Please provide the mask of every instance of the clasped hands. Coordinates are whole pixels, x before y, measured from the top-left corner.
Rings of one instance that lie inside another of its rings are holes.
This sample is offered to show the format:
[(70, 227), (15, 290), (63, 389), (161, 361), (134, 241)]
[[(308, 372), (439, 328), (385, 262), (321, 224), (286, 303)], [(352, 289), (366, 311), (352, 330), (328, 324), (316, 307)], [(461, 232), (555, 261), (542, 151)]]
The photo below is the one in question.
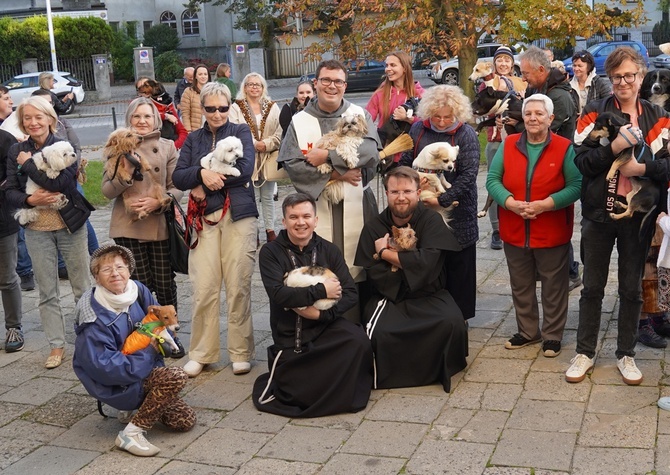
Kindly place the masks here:
[[(547, 199), (543, 200), (538, 200), (530, 202), (517, 200), (510, 196), (505, 202), (506, 209), (510, 210), (524, 219), (536, 219), (541, 213), (553, 209), (553, 206), (549, 206), (547, 203)], [(553, 204), (553, 200), (549, 199)]]
[[(348, 183), (356, 187), (362, 180), (362, 174), (360, 169), (355, 168), (348, 170), (343, 175), (333, 169), (331, 176), (332, 179), (340, 180)], [(325, 163), (328, 158), (328, 149), (313, 148), (305, 155), (305, 159), (311, 166), (317, 167)]]

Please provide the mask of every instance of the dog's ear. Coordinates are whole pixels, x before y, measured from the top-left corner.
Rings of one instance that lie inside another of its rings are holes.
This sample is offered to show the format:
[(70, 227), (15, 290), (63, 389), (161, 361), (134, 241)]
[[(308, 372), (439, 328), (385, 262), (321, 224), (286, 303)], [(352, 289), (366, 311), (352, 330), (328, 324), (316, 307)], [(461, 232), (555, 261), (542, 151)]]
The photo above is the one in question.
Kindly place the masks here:
[(493, 87), (489, 86), (488, 86), (485, 91), (487, 95), (492, 96), (494, 95), (495, 91)]
[(148, 313), (151, 313), (157, 316), (160, 316), (161, 312), (161, 310), (159, 306), (154, 305), (150, 305), (148, 308)]

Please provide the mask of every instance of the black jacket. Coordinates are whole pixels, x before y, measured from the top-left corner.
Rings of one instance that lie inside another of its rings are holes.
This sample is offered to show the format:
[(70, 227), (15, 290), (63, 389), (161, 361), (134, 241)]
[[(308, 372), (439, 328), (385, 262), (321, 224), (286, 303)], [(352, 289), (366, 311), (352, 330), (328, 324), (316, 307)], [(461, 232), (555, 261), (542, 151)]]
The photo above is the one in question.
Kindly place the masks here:
[(572, 96), (574, 91), (568, 81), (564, 73), (557, 69), (552, 68), (548, 77), (544, 85), (538, 89), (529, 86), (526, 90), (525, 97), (527, 98), (536, 93), (546, 94), (552, 101), (554, 106), (554, 119), (550, 127), (553, 132), (572, 141), (574, 136), (578, 112), (578, 97), (576, 104)]
[(52, 100), (53, 107), (56, 112), (59, 116), (65, 113), (72, 103), (74, 101), (71, 99), (61, 100), (56, 94), (49, 90), (48, 91)]
[[(15, 208), (32, 208), (26, 201), (29, 196), (25, 192), (28, 176), (39, 186), (49, 191), (62, 193), (67, 197), (68, 201), (64, 208), (60, 209), (59, 213), (69, 231), (73, 233), (83, 226), (93, 210), (95, 209), (76, 188), (76, 174), (80, 163), (76, 162), (61, 172), (58, 177), (51, 179), (47, 177), (46, 173), (38, 170), (32, 159), (27, 160), (19, 171), (17, 163), (17, 156), (22, 150), (34, 154), (41, 150), (31, 138), (23, 142), (15, 144), (9, 150), (7, 173), (7, 190), (6, 195), (8, 203)], [(59, 141), (50, 133), (42, 148)]]
[(13, 217), (15, 210), (16, 209), (7, 202), (4, 189), (7, 185), (7, 177), (8, 153), (11, 146), (18, 143), (14, 136), (4, 130), (0, 130), (0, 238), (1, 238), (17, 233), (19, 229), (19, 225)]

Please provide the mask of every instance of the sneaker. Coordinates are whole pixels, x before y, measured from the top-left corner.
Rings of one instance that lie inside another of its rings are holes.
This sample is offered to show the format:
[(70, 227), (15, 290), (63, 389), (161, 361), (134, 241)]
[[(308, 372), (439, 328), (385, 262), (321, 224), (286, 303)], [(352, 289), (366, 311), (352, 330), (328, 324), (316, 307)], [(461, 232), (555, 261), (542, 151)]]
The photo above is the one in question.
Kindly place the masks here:
[(663, 337), (656, 333), (655, 328), (649, 323), (642, 326), (638, 328), (638, 342), (639, 342), (646, 346), (654, 348), (667, 348), (667, 341)]
[(20, 277), (21, 282), (20, 285), (22, 291), (31, 291), (35, 289), (34, 277), (33, 273), (30, 273)]
[(125, 435), (123, 431), (120, 431), (117, 436), (115, 443), (117, 447), (134, 455), (148, 457), (153, 456), (159, 453), (160, 449), (149, 442), (145, 437), (143, 432), (131, 436)]
[(68, 280), (69, 278), (68, 272), (66, 268), (64, 267), (59, 267), (58, 270), (58, 276), (60, 280)]
[(642, 382), (643, 376), (639, 369), (638, 369), (636, 365), (633, 357), (625, 356), (617, 360), (617, 366), (622, 376), (625, 383), (629, 385), (638, 385)]
[(251, 369), (251, 365), (250, 362), (233, 362), (232, 367), (233, 374), (238, 375), (249, 373)]
[(195, 377), (201, 373), (204, 365), (194, 360), (190, 360), (185, 364), (183, 368), (186, 373), (189, 377)]
[(493, 231), (491, 241), (490, 248), (496, 250), (501, 250), (503, 247), (503, 243), (500, 237), (500, 235), (499, 231)]
[(521, 335), (522, 334), (517, 333), (505, 343), (505, 349), (517, 349), (539, 342), (540, 338), (532, 340), (527, 339)]
[(588, 371), (594, 366), (594, 360), (583, 354), (577, 354), (571, 361), (571, 365), (566, 372), (565, 377), (566, 381), (573, 383), (580, 382), (584, 380)]
[(666, 315), (662, 315), (660, 316), (650, 317), (649, 319), (654, 330), (656, 334), (665, 337), (670, 337), (670, 323)]
[(5, 346), (5, 351), (8, 353), (21, 351), (24, 347), (24, 339), (23, 334), (20, 328), (9, 328), (6, 333)]
[(186, 353), (183, 345), (179, 339), (176, 335), (173, 335), (173, 339), (175, 343), (178, 347), (180, 349), (176, 350), (172, 349), (170, 353), (169, 352), (169, 357), (177, 359), (184, 357)]
[(542, 348), (543, 354), (546, 357), (552, 358), (558, 356), (561, 351), (561, 342), (554, 340), (547, 340), (543, 342)]
[(581, 277), (578, 275), (574, 277), (570, 276), (569, 278), (569, 282), (568, 291), (570, 292), (576, 288), (582, 285), (582, 281)]

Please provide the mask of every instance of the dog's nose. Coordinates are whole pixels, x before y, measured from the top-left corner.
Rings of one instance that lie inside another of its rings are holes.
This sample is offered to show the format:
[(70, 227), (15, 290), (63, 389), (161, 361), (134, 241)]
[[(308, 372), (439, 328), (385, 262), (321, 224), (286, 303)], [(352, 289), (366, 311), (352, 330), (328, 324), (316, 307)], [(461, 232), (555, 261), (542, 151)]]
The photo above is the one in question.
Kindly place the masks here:
[(180, 330), (180, 326), (178, 325), (176, 325), (173, 330), (174, 331), (176, 332)]

